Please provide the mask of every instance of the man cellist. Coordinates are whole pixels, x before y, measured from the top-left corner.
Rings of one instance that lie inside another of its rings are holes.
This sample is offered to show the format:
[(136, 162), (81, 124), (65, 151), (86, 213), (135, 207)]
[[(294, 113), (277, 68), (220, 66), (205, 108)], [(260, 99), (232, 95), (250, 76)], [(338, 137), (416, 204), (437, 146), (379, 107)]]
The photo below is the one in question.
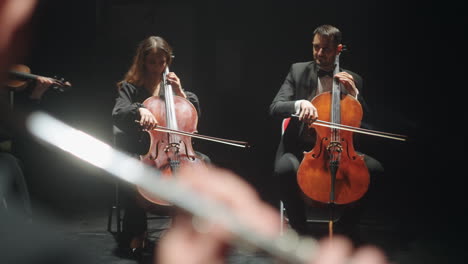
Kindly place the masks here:
[[(316, 107), (311, 103), (311, 99), (320, 94), (331, 91), (334, 77), (342, 84), (342, 92), (356, 98), (366, 111), (366, 105), (362, 96), (363, 80), (359, 75), (348, 70), (340, 69), (338, 74), (333, 76), (336, 56), (342, 51), (343, 46), (341, 42), (342, 35), (339, 29), (330, 25), (321, 25), (314, 30), (312, 43), (313, 47), (313, 61), (296, 63), (292, 65), (286, 78), (270, 106), (270, 115), (278, 117), (287, 118), (295, 114), (299, 118), (291, 118), (289, 124), (280, 141), (275, 161), (274, 171), (279, 180), (280, 186), (280, 198), (284, 203), (291, 227), (302, 233), (307, 233), (305, 204), (296, 180), (297, 171), (303, 156), (303, 151), (310, 151), (315, 143), (315, 134), (313, 129), (308, 129), (307, 123), (313, 122), (319, 118)], [(371, 175), (383, 172), (383, 167), (378, 161), (365, 154), (364, 159)]]

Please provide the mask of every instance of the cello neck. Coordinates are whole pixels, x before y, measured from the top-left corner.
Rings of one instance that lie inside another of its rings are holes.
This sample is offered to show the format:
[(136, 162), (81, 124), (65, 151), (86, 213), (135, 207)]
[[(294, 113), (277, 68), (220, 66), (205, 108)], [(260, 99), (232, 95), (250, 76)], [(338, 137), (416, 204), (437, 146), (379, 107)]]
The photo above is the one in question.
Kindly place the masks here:
[(167, 66), (163, 75), (163, 80), (164, 92), (166, 111), (166, 117), (167, 127), (171, 129), (178, 130), (174, 104), (174, 96), (172, 86), (168, 84), (166, 76), (169, 72), (169, 68)]
[[(338, 54), (335, 59), (335, 65), (333, 73), (332, 92), (331, 113), (330, 119), (332, 123), (339, 124), (341, 123), (341, 110), (340, 99), (341, 93), (340, 84), (339, 82), (334, 76), (339, 73), (340, 66), (339, 63), (339, 58), (340, 54)], [(334, 128), (331, 129), (332, 135), (332, 141), (339, 139), (339, 130)]]

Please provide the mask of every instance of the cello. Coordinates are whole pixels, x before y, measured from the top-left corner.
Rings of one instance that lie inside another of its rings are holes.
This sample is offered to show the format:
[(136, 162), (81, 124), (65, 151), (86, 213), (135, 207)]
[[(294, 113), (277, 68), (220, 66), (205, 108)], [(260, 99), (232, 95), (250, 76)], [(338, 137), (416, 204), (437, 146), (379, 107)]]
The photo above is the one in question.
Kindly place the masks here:
[[(155, 129), (147, 131), (149, 134), (150, 146), (148, 152), (139, 158), (142, 162), (159, 170), (164, 178), (174, 176), (180, 166), (204, 166), (204, 162), (197, 156), (192, 146), (191, 137), (186, 134), (196, 133), (198, 119), (198, 115), (194, 106), (185, 98), (178, 96), (174, 96), (172, 86), (167, 83), (166, 75), (170, 72), (166, 66), (163, 76), (162, 82), (164, 90), (164, 96), (153, 96), (146, 99), (143, 104), (155, 117), (159, 125), (166, 128), (170, 131), (182, 131), (187, 133), (180, 133), (162, 132)], [(158, 198), (138, 186), (138, 193), (148, 201), (154, 204), (165, 206), (169, 206), (169, 203)]]
[[(348, 204), (357, 201), (367, 192), (370, 180), (368, 169), (364, 161), (364, 156), (356, 153), (353, 144), (353, 131), (340, 129), (339, 127), (359, 127), (363, 112), (361, 104), (352, 96), (341, 92), (339, 81), (333, 77), (332, 91), (319, 94), (312, 99), (312, 104), (317, 108), (318, 114), (324, 121), (335, 125), (328, 127), (317, 125), (313, 123), (309, 124), (309, 129), (316, 129), (316, 144), (311, 151), (305, 152), (297, 173), (297, 181), (300, 188), (305, 195), (314, 201), (327, 204)], [(339, 53), (335, 59), (334, 77), (339, 71)]]

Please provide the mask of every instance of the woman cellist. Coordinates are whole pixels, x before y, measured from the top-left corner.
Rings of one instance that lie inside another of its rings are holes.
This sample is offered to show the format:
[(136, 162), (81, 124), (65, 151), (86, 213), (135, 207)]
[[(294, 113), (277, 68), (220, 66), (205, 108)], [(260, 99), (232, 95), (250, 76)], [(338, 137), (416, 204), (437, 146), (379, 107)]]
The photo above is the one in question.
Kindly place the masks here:
[[(286, 118), (296, 114), (300, 118), (291, 118), (290, 122), (281, 139), (277, 153), (274, 170), (280, 182), (280, 196), (285, 206), (291, 226), (301, 233), (307, 233), (305, 203), (296, 179), (299, 166), (304, 156), (304, 151), (309, 151), (314, 147), (316, 138), (315, 130), (308, 128), (307, 124), (319, 118), (316, 107), (311, 102), (312, 98), (322, 93), (331, 91), (333, 78), (337, 78), (344, 88), (341, 92), (351, 96), (358, 100), (365, 110), (366, 106), (362, 96), (362, 78), (358, 75), (347, 70), (339, 69), (339, 73), (333, 76), (336, 56), (342, 51), (341, 33), (337, 28), (329, 25), (322, 25), (314, 30), (313, 43), (313, 61), (293, 64), (290, 71), (270, 107), (270, 115)], [(364, 161), (372, 177), (383, 172), (383, 167), (378, 161), (365, 154)]]
[[(163, 90), (162, 84), (164, 71), (172, 62), (172, 49), (163, 38), (156, 36), (150, 36), (139, 43), (131, 66), (122, 81), (118, 82), (118, 94), (112, 114), (114, 126), (114, 140), (117, 147), (131, 154), (136, 158), (147, 153), (150, 144), (141, 137), (147, 134), (141, 130), (151, 130), (159, 123), (153, 114), (142, 102), (153, 96), (159, 96)], [(146, 237), (147, 224), (146, 219), (146, 212), (137, 201), (137, 193), (134, 186), (125, 186), (123, 200), (124, 213), (122, 231), (118, 238), (118, 245), (122, 252), (137, 256), (145, 246), (148, 241)], [(200, 114), (199, 100), (195, 94), (183, 89), (179, 77), (173, 72), (169, 72), (166, 76), (166, 82), (172, 87), (174, 95), (188, 99), (196, 108), (198, 115)], [(209, 160), (204, 154), (196, 153), (201, 159)]]

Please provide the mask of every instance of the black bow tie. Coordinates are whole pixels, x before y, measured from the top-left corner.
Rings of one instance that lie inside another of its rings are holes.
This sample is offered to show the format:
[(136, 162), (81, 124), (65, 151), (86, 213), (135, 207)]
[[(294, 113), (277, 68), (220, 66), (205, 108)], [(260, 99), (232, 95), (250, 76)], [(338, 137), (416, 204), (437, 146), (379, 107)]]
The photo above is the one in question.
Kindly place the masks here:
[(333, 71), (327, 71), (320, 69), (319, 70), (317, 73), (318, 77), (328, 76), (333, 77)]

